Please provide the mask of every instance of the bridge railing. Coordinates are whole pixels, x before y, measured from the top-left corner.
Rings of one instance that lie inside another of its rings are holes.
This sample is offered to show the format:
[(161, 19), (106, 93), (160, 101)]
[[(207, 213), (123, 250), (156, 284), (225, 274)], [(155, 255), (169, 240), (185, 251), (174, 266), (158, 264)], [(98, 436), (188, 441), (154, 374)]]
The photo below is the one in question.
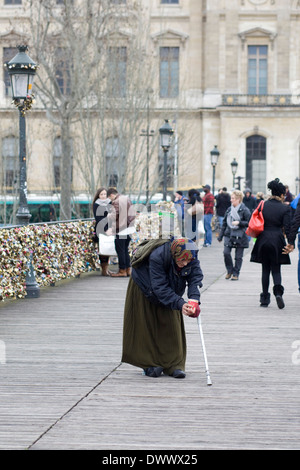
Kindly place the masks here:
[(48, 286), (67, 278), (75, 277), (85, 272), (96, 270), (98, 258), (93, 240), (94, 228), (94, 219), (81, 219), (76, 220), (31, 224), (23, 226), (9, 226), (0, 228), (0, 300), (26, 298), (26, 276), (28, 272), (28, 265), (32, 264), (38, 286)]

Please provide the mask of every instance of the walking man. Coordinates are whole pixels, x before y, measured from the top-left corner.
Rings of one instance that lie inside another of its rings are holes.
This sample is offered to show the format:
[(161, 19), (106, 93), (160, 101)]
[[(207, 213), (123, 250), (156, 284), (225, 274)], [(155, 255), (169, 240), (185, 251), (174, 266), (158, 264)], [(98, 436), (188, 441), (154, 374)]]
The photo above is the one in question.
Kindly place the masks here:
[(214, 196), (210, 191), (210, 187), (207, 183), (203, 188), (205, 195), (202, 200), (204, 205), (204, 222), (205, 238), (203, 246), (206, 247), (210, 247), (212, 243), (212, 226), (211, 228), (212, 219), (214, 212)]

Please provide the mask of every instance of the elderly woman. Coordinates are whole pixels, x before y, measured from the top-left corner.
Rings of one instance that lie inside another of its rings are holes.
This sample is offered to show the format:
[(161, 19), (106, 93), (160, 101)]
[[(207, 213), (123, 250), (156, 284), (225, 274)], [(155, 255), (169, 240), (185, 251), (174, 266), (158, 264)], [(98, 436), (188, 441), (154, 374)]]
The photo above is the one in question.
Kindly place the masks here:
[(182, 314), (188, 316), (198, 316), (201, 311), (198, 304), (196, 314), (183, 297), (187, 286), (188, 299), (192, 299), (200, 304), (200, 294), (199, 289), (202, 285), (203, 276), (198, 257), (198, 248), (194, 242), (185, 238), (170, 240), (150, 240), (139, 247), (132, 261), (132, 272), (127, 291), (124, 314), (123, 347), (122, 361), (144, 369), (145, 374), (150, 377), (159, 377), (162, 373), (178, 378), (185, 378), (186, 342), (184, 323)]
[[(245, 232), (248, 226), (251, 215), (250, 211), (242, 201), (243, 199), (243, 192), (236, 190), (231, 193), (231, 205), (227, 210), (224, 215), (223, 223), (221, 229), (218, 239), (220, 243), (224, 236), (224, 261), (227, 272), (225, 279), (238, 280), (240, 272), (242, 266), (244, 249), (249, 247), (249, 241)], [(235, 262), (233, 263), (231, 252), (234, 247), (235, 251)]]

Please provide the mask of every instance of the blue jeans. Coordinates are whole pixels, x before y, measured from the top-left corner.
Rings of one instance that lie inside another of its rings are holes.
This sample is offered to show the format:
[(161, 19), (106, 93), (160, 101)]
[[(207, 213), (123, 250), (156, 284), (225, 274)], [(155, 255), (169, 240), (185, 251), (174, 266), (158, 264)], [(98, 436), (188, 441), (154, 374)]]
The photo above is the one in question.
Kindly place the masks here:
[(213, 215), (211, 214), (205, 214), (204, 217), (204, 223), (205, 237), (204, 244), (212, 245), (212, 232), (211, 223)]
[(298, 283), (299, 293), (300, 291), (300, 232), (298, 235), (298, 257), (299, 255), (298, 260)]

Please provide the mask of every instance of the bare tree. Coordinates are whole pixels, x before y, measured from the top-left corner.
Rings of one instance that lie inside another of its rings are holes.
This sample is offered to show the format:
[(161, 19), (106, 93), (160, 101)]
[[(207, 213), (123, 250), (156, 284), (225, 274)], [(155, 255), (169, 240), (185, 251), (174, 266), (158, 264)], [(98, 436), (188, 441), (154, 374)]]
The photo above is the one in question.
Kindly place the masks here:
[[(100, 183), (107, 185), (117, 185), (120, 191), (134, 189), (145, 190), (145, 164), (144, 151), (141, 145), (140, 130), (145, 124), (147, 92), (153, 73), (145, 44), (149, 25), (141, 13), (137, 2), (129, 1), (125, 5), (107, 0), (93, 0), (81, 1), (76, 4), (69, 0), (62, 1), (59, 6), (55, 0), (28, 0), (33, 54), (39, 65), (39, 72), (35, 82), (38, 100), (45, 108), (47, 117), (57, 129), (61, 138), (62, 158), (60, 183), (61, 189), (61, 219), (71, 219), (72, 179), (72, 158), (88, 191), (93, 194)], [(72, 150), (71, 145), (73, 135), (76, 136)]]

